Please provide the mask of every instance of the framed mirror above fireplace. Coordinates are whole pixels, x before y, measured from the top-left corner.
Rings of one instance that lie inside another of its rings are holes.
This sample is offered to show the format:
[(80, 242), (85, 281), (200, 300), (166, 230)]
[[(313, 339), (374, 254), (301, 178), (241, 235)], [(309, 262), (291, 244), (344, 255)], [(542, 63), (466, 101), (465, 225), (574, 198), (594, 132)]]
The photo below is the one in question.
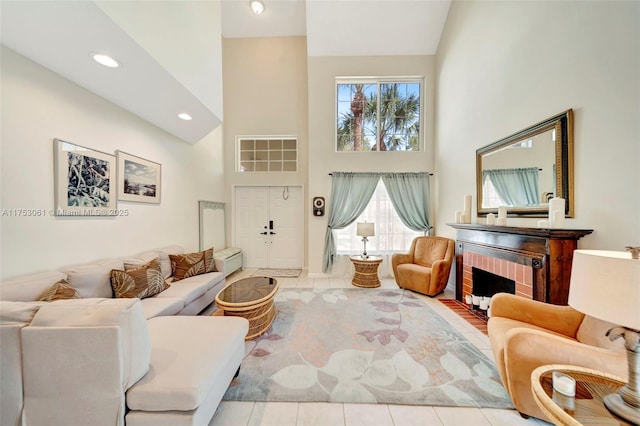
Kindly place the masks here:
[(508, 215), (520, 215), (538, 217), (546, 217), (548, 213), (548, 200), (556, 197), (565, 198), (565, 217), (573, 217), (573, 113), (570, 109), (477, 150), (476, 159), (477, 212), (480, 217), (492, 213), (497, 213), (499, 206), (507, 206)]

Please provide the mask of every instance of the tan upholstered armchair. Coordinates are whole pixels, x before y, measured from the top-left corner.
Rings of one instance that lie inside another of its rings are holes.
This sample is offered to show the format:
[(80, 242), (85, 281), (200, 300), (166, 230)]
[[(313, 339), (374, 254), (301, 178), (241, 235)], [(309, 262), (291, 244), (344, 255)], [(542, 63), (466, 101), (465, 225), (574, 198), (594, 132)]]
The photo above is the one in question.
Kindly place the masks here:
[(453, 240), (442, 237), (423, 236), (414, 238), (409, 253), (405, 254), (393, 254), (392, 259), (392, 268), (396, 282), (401, 287), (431, 296), (435, 296), (444, 290), (447, 285), (450, 271), (454, 256), (455, 245)]
[(497, 368), (503, 383), (512, 400), (515, 407), (523, 417), (531, 416), (547, 420), (545, 416), (534, 401), (531, 389), (531, 373), (537, 367), (550, 364), (565, 364), (584, 367), (612, 374), (628, 381), (628, 367), (623, 339), (612, 342), (604, 335), (614, 325), (585, 315), (568, 306), (561, 306), (548, 304), (505, 293), (500, 293), (493, 296), (491, 302), (491, 316), (488, 323), (488, 332)]

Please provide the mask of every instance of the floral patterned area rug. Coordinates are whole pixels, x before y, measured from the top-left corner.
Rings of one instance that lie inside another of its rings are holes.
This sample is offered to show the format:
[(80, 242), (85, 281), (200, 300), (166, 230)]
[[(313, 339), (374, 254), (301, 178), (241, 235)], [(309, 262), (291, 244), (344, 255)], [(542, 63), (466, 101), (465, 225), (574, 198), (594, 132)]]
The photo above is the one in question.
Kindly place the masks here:
[(405, 290), (363, 289), (281, 289), (276, 296), (277, 317), (270, 331), (255, 340), (246, 342), (246, 356), (241, 366), (240, 375), (234, 379), (223, 400), (313, 402), (371, 403), (498, 408), (514, 408), (500, 381), (496, 368), (488, 358), (417, 297)]

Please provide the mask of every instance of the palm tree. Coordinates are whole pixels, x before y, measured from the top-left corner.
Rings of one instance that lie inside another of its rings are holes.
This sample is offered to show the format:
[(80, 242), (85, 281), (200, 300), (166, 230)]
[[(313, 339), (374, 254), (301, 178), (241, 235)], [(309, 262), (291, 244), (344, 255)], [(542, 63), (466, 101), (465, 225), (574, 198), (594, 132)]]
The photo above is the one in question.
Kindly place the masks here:
[(351, 102), (351, 112), (353, 116), (354, 130), (353, 128), (354, 142), (354, 151), (362, 151), (362, 136), (363, 130), (362, 121), (362, 117), (365, 107), (365, 97), (363, 91), (363, 84), (356, 84), (356, 92)]
[[(413, 147), (411, 142), (417, 143), (417, 137), (419, 130), (419, 97), (414, 93), (404, 96), (399, 92), (400, 84), (394, 83), (389, 84), (382, 84), (380, 94), (380, 127), (378, 137), (378, 144), (380, 151), (386, 151), (407, 150), (408, 148), (417, 149), (417, 144)], [(370, 108), (369, 112), (375, 120), (378, 114), (377, 103), (377, 99), (372, 97), (366, 105)]]
[(375, 92), (365, 97), (362, 84), (355, 84), (356, 90), (352, 98), (350, 111), (342, 113), (339, 119), (338, 134), (338, 150), (342, 151), (346, 150), (361, 151), (368, 149), (369, 144), (363, 144), (363, 121), (370, 121), (374, 123), (378, 120), (378, 99), (380, 99), (379, 120), (379, 130), (377, 136), (377, 144), (373, 144), (371, 150), (391, 151), (398, 150), (419, 150), (419, 119), (420, 107), (418, 94), (412, 93), (405, 95), (400, 93), (400, 89), (407, 84), (403, 83), (386, 83), (380, 85), (380, 97)]

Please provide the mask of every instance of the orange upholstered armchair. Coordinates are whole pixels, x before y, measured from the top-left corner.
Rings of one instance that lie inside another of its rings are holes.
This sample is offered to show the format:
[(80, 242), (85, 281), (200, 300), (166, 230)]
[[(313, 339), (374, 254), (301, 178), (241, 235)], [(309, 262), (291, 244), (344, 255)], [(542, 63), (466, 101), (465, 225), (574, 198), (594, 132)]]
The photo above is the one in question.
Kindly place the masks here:
[(569, 306), (559, 306), (532, 300), (506, 293), (498, 293), (491, 298), (491, 316), (488, 323), (488, 333), (497, 368), (503, 383), (512, 400), (515, 407), (523, 417), (531, 416), (547, 420), (546, 417), (535, 401), (531, 389), (531, 373), (537, 367), (550, 364), (565, 364), (578, 366), (604, 372), (619, 377), (624, 381), (628, 380), (628, 367), (623, 338), (612, 342), (606, 336), (606, 332), (614, 325), (583, 314)]
[(409, 254), (393, 254), (392, 259), (392, 268), (396, 282), (401, 287), (431, 296), (435, 296), (444, 290), (447, 285), (450, 271), (454, 256), (455, 247), (454, 240), (442, 237), (424, 236), (415, 238), (412, 242)]

